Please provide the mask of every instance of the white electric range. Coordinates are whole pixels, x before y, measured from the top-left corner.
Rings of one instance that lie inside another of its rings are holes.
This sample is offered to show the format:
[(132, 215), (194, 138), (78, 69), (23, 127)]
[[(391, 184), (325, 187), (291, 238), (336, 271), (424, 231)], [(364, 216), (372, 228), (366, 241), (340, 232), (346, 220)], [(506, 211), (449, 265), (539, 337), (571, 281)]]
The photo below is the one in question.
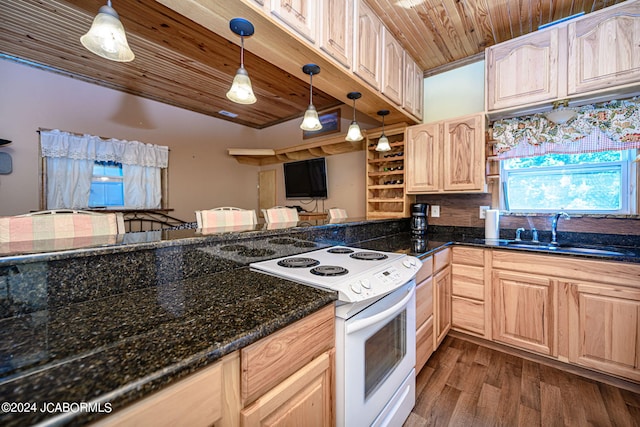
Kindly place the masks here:
[(421, 261), (409, 255), (340, 246), (334, 246), (304, 253), (250, 264), (252, 270), (294, 281), (303, 284), (338, 292), (338, 302), (336, 308), (336, 425), (341, 426), (388, 426), (403, 425), (415, 403), (415, 276), (421, 265)]

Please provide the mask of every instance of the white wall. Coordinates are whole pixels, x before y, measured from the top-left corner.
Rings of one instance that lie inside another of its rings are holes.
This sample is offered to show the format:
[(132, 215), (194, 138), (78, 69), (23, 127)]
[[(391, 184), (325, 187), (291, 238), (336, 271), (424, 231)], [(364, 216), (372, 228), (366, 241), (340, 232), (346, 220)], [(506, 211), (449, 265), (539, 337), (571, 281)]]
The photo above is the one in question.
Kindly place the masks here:
[(424, 123), (427, 123), (484, 111), (484, 71), (485, 61), (480, 61), (444, 73), (429, 77), (424, 80)]

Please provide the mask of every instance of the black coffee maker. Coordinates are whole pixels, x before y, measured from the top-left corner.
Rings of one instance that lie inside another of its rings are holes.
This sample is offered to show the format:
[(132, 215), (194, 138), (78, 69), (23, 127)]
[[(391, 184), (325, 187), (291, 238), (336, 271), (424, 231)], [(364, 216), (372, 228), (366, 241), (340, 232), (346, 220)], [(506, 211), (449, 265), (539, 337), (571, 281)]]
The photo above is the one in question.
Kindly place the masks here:
[(428, 224), (427, 219), (427, 215), (428, 205), (421, 203), (415, 203), (417, 204), (412, 204), (411, 209), (412, 216), (411, 219), (411, 231), (413, 235), (424, 236), (427, 232)]

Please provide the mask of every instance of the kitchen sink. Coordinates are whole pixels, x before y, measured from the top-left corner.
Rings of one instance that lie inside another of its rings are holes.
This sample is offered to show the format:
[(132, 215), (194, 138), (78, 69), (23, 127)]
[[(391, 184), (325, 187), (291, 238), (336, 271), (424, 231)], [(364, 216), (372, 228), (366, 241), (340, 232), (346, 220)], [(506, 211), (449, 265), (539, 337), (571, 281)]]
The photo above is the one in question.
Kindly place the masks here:
[(549, 243), (540, 243), (516, 241), (510, 241), (505, 245), (509, 247), (554, 252), (571, 253), (590, 255), (613, 256), (634, 256), (635, 254), (631, 252), (617, 248), (599, 247), (584, 245), (572, 245), (568, 244), (564, 245), (552, 245)]

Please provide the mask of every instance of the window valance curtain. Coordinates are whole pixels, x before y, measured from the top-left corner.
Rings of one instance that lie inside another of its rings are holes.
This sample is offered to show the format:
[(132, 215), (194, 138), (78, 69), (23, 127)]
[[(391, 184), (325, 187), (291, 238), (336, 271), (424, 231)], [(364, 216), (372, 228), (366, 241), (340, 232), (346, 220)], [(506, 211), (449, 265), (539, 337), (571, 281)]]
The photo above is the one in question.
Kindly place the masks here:
[(640, 148), (640, 98), (635, 98), (630, 100), (614, 101), (604, 104), (583, 106), (576, 109), (577, 116), (564, 124), (556, 124), (550, 121), (542, 114), (496, 121), (493, 125), (493, 136), (496, 153), (500, 159), (527, 157), (552, 153), (579, 153)]
[(88, 209), (93, 173), (94, 161), (110, 161), (122, 163), (125, 209), (156, 209), (161, 207), (161, 169), (168, 167), (168, 147), (114, 139), (104, 139), (97, 136), (76, 134), (55, 130), (47, 131), (41, 130), (40, 137), (42, 157), (46, 158), (47, 170), (46, 191), (47, 209)]
[(41, 131), (41, 138), (42, 156), (52, 158), (67, 158), (79, 160), (104, 161), (115, 161), (123, 164), (149, 167), (164, 168), (168, 167), (168, 147), (142, 143), (137, 141), (129, 141), (113, 139), (103, 139), (97, 136), (87, 135), (79, 135), (57, 130)]

